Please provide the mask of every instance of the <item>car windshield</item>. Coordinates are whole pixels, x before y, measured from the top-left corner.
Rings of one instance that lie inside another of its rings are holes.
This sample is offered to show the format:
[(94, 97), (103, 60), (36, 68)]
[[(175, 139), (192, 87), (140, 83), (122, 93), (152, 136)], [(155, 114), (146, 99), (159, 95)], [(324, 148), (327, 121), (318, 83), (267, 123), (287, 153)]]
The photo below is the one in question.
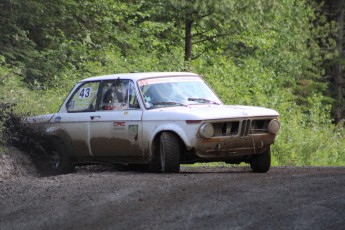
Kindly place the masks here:
[(219, 99), (203, 80), (198, 77), (191, 77), (178, 77), (160, 78), (156, 78), (140, 80), (138, 83), (140, 90), (141, 95), (144, 100), (145, 106), (147, 109), (161, 107), (182, 106), (186, 106), (194, 104), (220, 104), (222, 103)]

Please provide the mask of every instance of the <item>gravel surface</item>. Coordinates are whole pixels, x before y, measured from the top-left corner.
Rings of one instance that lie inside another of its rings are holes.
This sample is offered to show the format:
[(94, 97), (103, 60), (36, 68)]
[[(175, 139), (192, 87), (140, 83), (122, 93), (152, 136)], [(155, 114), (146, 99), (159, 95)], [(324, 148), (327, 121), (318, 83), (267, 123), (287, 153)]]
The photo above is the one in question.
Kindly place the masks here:
[(29, 156), (15, 148), (11, 147), (6, 147), (0, 146), (0, 182), (2, 181), (11, 179), (23, 176), (38, 176), (38, 173), (34, 165), (29, 157)]
[(65, 175), (49, 177), (40, 177), (34, 174), (16, 177), (5, 180), (0, 180), (0, 229), (159, 229), (344, 229), (345, 223), (345, 167), (275, 167), (265, 174), (253, 174), (248, 167), (183, 167), (180, 174), (158, 174), (119, 170), (108, 167), (79, 167), (76, 173)]

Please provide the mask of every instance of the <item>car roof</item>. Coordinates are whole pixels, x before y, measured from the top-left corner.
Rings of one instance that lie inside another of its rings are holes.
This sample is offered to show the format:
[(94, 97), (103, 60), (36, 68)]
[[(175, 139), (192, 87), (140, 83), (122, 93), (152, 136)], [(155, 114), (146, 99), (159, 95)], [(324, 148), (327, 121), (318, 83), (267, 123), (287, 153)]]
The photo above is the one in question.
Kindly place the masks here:
[(198, 77), (198, 75), (194, 73), (188, 72), (142, 72), (138, 73), (124, 73), (107, 75), (97, 76), (84, 79), (79, 82), (94, 81), (104, 80), (123, 79), (131, 79), (135, 81), (142, 79), (151, 78), (170, 77), (189, 76), (193, 76)]

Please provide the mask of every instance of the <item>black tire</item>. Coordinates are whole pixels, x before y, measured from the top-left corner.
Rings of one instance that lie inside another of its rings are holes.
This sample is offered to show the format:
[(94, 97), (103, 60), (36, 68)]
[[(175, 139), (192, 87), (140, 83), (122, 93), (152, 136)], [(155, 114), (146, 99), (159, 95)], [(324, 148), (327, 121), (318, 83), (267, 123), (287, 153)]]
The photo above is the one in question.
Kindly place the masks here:
[(250, 164), (252, 171), (256, 173), (265, 173), (269, 171), (271, 163), (271, 157), (270, 148), (268, 148), (264, 153), (257, 155), (253, 155), (251, 159)]
[(178, 173), (180, 169), (180, 155), (181, 153), (180, 148), (181, 150), (179, 139), (174, 133), (168, 132), (163, 132), (160, 137), (159, 148), (161, 167), (162, 172), (165, 173)]
[(156, 137), (153, 143), (153, 146), (152, 153), (149, 165), (149, 171), (153, 173), (158, 173), (162, 172), (162, 170), (160, 158), (160, 145), (159, 147), (160, 138), (158, 137), (157, 139)]
[(55, 175), (71, 173), (73, 171), (74, 167), (71, 162), (70, 156), (64, 143), (59, 139), (56, 138), (49, 141), (46, 150), (48, 160), (47, 165), (47, 174), (51, 175)]

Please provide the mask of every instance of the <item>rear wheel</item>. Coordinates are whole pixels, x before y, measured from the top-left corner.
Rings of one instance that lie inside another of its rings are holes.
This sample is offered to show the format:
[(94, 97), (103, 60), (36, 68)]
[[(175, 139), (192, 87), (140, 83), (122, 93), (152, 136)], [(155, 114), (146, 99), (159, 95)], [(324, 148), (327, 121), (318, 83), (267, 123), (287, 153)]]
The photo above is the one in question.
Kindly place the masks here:
[(251, 169), (256, 173), (265, 173), (270, 169), (271, 161), (271, 157), (270, 148), (268, 148), (264, 153), (257, 155), (253, 155), (250, 162)]
[(73, 166), (71, 162), (69, 154), (66, 147), (63, 142), (59, 139), (52, 139), (48, 144), (46, 149), (47, 153), (48, 160), (47, 165), (47, 173), (53, 175), (64, 174), (72, 172), (74, 167)]
[(161, 167), (162, 172), (167, 173), (175, 173), (179, 172), (180, 168), (180, 156), (181, 152), (180, 149), (181, 149), (178, 137), (173, 133), (169, 132), (163, 132), (160, 137), (159, 148)]

